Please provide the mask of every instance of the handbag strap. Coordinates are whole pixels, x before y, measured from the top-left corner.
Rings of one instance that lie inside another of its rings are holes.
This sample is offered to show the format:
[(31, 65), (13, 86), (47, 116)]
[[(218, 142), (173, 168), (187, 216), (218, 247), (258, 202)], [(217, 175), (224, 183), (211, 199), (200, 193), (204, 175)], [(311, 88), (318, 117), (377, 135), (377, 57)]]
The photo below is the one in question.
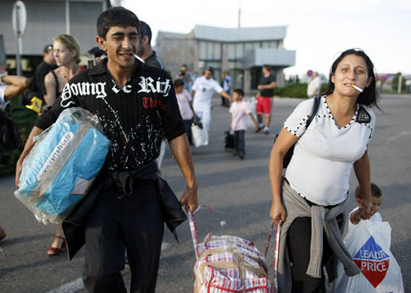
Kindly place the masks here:
[(199, 255), (198, 242), (196, 225), (195, 221), (195, 217), (194, 212), (189, 211), (188, 213), (189, 223), (192, 239), (195, 253), (196, 259), (197, 260), (199, 259)]
[(307, 121), (306, 124), (306, 129), (307, 129), (309, 125), (310, 125), (316, 114), (318, 110), (320, 102), (321, 97), (320, 95), (316, 95), (313, 99), (314, 99), (314, 102), (312, 110), (310, 116)]
[(277, 227), (275, 239), (274, 254), (274, 288), (275, 292), (278, 292), (278, 266), (279, 248), (280, 235), (281, 227), (281, 221), (280, 221)]

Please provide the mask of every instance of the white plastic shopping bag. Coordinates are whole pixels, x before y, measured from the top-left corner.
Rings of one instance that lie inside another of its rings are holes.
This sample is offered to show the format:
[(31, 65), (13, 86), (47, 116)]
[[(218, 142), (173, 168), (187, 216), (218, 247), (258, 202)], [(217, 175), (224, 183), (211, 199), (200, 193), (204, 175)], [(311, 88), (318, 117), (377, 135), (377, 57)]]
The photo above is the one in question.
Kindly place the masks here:
[(205, 146), (208, 145), (209, 141), (208, 131), (207, 130), (204, 126), (200, 128), (198, 125), (192, 125), (191, 127), (192, 131), (192, 135), (193, 143), (195, 147)]
[[(254, 117), (256, 117), (256, 107), (257, 101), (255, 97), (251, 97), (253, 98), (246, 100), (247, 106), (249, 110), (250, 110)], [(255, 125), (252, 119), (248, 116), (247, 119), (247, 127), (249, 128), (253, 128), (254, 130)]]
[(345, 273), (341, 263), (338, 268), (338, 276), (334, 283), (334, 292), (339, 293), (343, 293), (347, 292), (354, 293), (366, 293), (373, 292), (384, 293), (388, 292), (397, 293), (404, 293), (402, 277), (400, 268), (390, 249), (391, 239), (391, 228), (388, 222), (362, 220), (356, 225), (350, 224), (350, 229), (344, 240), (345, 245), (352, 256), (357, 266), (361, 269), (362, 273), (352, 277), (348, 277)]

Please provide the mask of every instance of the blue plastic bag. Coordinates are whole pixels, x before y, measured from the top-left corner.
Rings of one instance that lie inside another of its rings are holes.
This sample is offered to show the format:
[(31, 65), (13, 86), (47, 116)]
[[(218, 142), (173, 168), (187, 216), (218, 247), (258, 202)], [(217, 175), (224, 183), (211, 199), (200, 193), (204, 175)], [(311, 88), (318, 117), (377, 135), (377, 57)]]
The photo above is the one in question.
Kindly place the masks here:
[(103, 165), (109, 148), (110, 141), (99, 131), (100, 127), (97, 117), (82, 108), (70, 108), (63, 111), (55, 123), (49, 128), (36, 138), (36, 144), (23, 162), (23, 169), (20, 179), (20, 186), (14, 195), (33, 212), (38, 220), (44, 222), (60, 223), (70, 211), (87, 192)]

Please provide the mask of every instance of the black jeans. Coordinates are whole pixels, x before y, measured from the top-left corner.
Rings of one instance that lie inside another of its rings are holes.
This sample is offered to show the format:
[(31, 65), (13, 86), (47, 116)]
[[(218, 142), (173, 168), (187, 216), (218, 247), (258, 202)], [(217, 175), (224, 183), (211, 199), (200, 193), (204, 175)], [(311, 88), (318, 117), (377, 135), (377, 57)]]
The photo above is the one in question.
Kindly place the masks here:
[[(325, 279), (323, 269), (321, 273), (322, 278), (315, 278), (311, 277), (306, 274), (310, 258), (311, 234), (311, 217), (299, 217), (301, 218), (296, 218), (290, 227), (287, 236), (287, 247), (292, 265), (291, 269), (292, 273), (292, 293), (325, 292)], [(333, 253), (324, 234), (323, 253), (322, 262), (323, 266), (329, 261)], [(338, 215), (337, 220), (341, 230), (342, 219), (342, 215)]]
[(118, 187), (115, 185), (100, 194), (96, 204), (91, 213), (86, 225), (85, 264), (83, 278), (85, 288), (90, 292), (105, 292), (103, 293), (127, 292), (120, 271), (124, 269), (125, 261), (125, 250), (127, 250), (131, 273), (131, 293), (154, 293), (156, 284), (164, 225), (160, 201), (158, 197), (158, 188), (155, 182), (147, 181), (137, 181), (134, 194), (118, 199)]
[(234, 132), (234, 147), (238, 154), (243, 155), (245, 155), (245, 130), (237, 130), (235, 131)]

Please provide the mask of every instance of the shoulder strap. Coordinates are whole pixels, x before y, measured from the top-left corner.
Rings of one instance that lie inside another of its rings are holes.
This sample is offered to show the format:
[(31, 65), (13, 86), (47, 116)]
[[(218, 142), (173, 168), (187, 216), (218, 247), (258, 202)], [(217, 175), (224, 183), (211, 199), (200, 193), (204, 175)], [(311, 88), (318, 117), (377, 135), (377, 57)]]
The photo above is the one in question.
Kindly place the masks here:
[(306, 129), (310, 125), (316, 114), (318, 110), (320, 102), (321, 97), (320, 95), (316, 95), (313, 99), (314, 99), (314, 102), (312, 110), (309, 118), (306, 123)]
[(55, 79), (56, 83), (56, 100), (58, 97), (59, 89), (59, 85), (58, 78), (55, 72), (53, 71), (55, 70), (51, 70), (52, 73)]

